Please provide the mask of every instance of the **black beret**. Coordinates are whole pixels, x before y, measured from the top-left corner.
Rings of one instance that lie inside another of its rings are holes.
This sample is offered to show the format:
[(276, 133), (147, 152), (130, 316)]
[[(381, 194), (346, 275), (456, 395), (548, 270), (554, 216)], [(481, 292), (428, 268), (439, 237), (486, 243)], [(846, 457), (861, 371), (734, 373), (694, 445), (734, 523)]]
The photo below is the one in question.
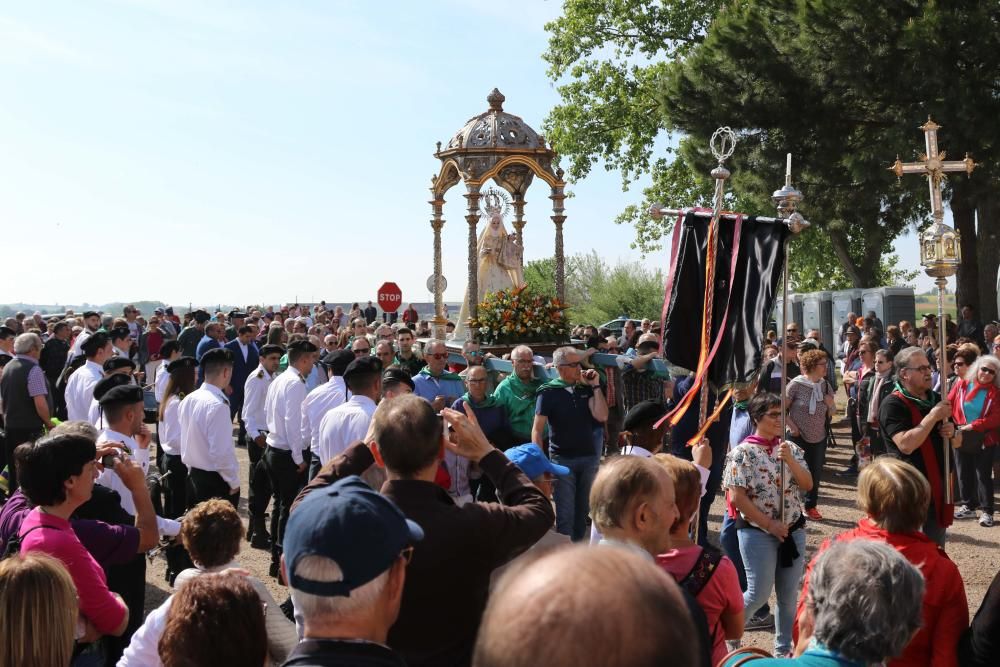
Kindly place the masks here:
[(301, 339), (288, 344), (288, 351), (297, 350), (305, 352), (316, 352), (319, 348), (307, 339)]
[(376, 357), (367, 356), (369, 357), (360, 357), (356, 358), (348, 364), (344, 372), (343, 376), (346, 380), (352, 376), (357, 375), (379, 375), (382, 371), (382, 365), (380, 360)]
[(114, 388), (131, 384), (131, 380), (129, 376), (122, 374), (113, 374), (99, 380), (94, 387), (94, 398), (100, 403), (110, 390)]
[(275, 344), (265, 344), (260, 348), (259, 353), (259, 357), (264, 357), (273, 354), (277, 354), (282, 355), (286, 352), (282, 346)]
[(136, 366), (134, 362), (127, 358), (119, 356), (113, 356), (105, 361), (103, 365), (103, 369), (105, 373), (115, 370), (128, 367), (135, 371)]
[(115, 387), (108, 390), (99, 401), (102, 408), (110, 405), (143, 403), (144, 397), (142, 388), (136, 385), (128, 384)]
[(385, 386), (402, 383), (407, 384), (412, 390), (416, 387), (411, 377), (407, 371), (402, 368), (394, 366), (386, 369), (383, 373), (382, 378), (383, 387)]
[(87, 356), (94, 356), (110, 342), (110, 338), (108, 334), (102, 331), (98, 331), (90, 335), (81, 345), (82, 352)]
[(214, 348), (203, 354), (199, 363), (203, 366), (215, 363), (223, 363), (232, 364), (234, 361), (232, 353), (228, 348)]
[(182, 356), (168, 363), (166, 370), (170, 373), (180, 369), (190, 367), (192, 368), (198, 366), (198, 361), (194, 357), (188, 356)]
[(231, 318), (241, 318), (245, 319), (249, 316), (245, 313), (237, 310), (233, 310), (227, 315)]
[(354, 361), (355, 357), (354, 353), (349, 350), (342, 349), (329, 352), (323, 358), (322, 363), (330, 369), (333, 376), (343, 376), (349, 365)]
[(627, 414), (624, 419), (623, 428), (625, 430), (634, 432), (638, 429), (646, 426), (650, 426), (664, 416), (667, 411), (665, 407), (662, 403), (652, 400), (645, 400), (635, 405)]
[(202, 310), (195, 310), (192, 315), (194, 320), (199, 323), (204, 323), (211, 319), (211, 317), (206, 311)]
[(130, 330), (126, 327), (118, 327), (110, 330), (109, 335), (110, 333), (111, 340), (120, 340), (126, 338), (130, 336)]
[(4, 340), (16, 336), (17, 334), (15, 330), (9, 327), (5, 326), (0, 326), (0, 340)]
[(94, 311), (85, 311), (83, 314), (83, 318), (86, 319), (92, 317), (99, 317), (100, 315), (98, 312)]

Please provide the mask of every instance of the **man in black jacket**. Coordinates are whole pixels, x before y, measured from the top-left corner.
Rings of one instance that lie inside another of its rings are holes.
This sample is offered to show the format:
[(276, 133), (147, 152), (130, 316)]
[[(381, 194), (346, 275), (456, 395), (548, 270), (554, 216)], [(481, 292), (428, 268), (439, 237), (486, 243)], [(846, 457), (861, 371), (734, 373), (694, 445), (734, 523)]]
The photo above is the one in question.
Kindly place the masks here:
[(54, 326), (52, 335), (44, 344), (39, 361), (40, 366), (49, 382), (49, 386), (53, 391), (53, 399), (55, 416), (61, 420), (66, 420), (66, 409), (63, 384), (58, 382), (60, 375), (65, 367), (70, 348), (69, 342), (72, 332), (71, 328), (67, 322), (61, 321)]
[[(385, 467), (388, 479), (381, 488), (382, 494), (397, 504), (409, 520), (416, 521), (425, 533), (408, 567), (399, 617), (389, 633), (388, 644), (403, 655), (409, 667), (463, 667), (470, 664), (473, 645), (487, 599), (492, 571), (535, 544), (551, 527), (555, 518), (551, 502), (520, 470), (488, 442), (469, 408), (466, 415), (447, 408), (441, 411), (449, 426), (449, 438), (443, 438), (442, 420), (428, 402), (415, 395), (402, 395), (382, 403), (374, 413), (371, 429), (364, 439), (327, 463), (299, 495), (292, 509), (292, 518), (310, 494), (319, 493), (339, 479), (366, 471), (373, 463)], [(444, 449), (474, 462), (494, 484), (502, 504), (470, 503), (458, 507), (444, 488), (435, 483)]]

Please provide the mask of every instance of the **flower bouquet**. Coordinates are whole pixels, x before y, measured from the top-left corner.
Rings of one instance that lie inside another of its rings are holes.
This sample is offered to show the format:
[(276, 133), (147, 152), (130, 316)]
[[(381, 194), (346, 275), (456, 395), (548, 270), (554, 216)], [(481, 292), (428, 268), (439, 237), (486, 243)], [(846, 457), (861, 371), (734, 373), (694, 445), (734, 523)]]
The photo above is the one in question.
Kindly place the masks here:
[(563, 312), (567, 306), (556, 298), (534, 294), (526, 285), (489, 293), (478, 306), (478, 316), (471, 321), (470, 328), (478, 341), (487, 344), (528, 343), (563, 343), (569, 341), (569, 328)]

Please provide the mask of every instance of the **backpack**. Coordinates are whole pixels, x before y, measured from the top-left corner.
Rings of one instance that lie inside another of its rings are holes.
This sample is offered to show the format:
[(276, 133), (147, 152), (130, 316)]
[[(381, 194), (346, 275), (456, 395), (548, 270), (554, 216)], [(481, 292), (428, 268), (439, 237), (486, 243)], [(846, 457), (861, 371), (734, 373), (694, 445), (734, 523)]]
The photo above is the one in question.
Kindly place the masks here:
[(10, 538), (5, 546), (3, 553), (0, 557), (0, 560), (5, 560), (14, 556), (20, 553), (23, 538), (29, 533), (39, 528), (54, 528), (51, 526), (40, 524), (29, 529), (22, 534), (16, 533)]

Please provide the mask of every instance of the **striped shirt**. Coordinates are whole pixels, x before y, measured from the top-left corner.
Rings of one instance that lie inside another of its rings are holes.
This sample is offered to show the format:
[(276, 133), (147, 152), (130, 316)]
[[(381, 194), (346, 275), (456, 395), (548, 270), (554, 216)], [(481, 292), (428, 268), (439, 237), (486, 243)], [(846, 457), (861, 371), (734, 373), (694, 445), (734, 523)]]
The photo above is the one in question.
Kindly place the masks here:
[(48, 394), (48, 389), (44, 373), (36, 360), (27, 355), (17, 354), (16, 358), (31, 366), (31, 368), (28, 373), (27, 382), (27, 388), (30, 397), (43, 396)]

